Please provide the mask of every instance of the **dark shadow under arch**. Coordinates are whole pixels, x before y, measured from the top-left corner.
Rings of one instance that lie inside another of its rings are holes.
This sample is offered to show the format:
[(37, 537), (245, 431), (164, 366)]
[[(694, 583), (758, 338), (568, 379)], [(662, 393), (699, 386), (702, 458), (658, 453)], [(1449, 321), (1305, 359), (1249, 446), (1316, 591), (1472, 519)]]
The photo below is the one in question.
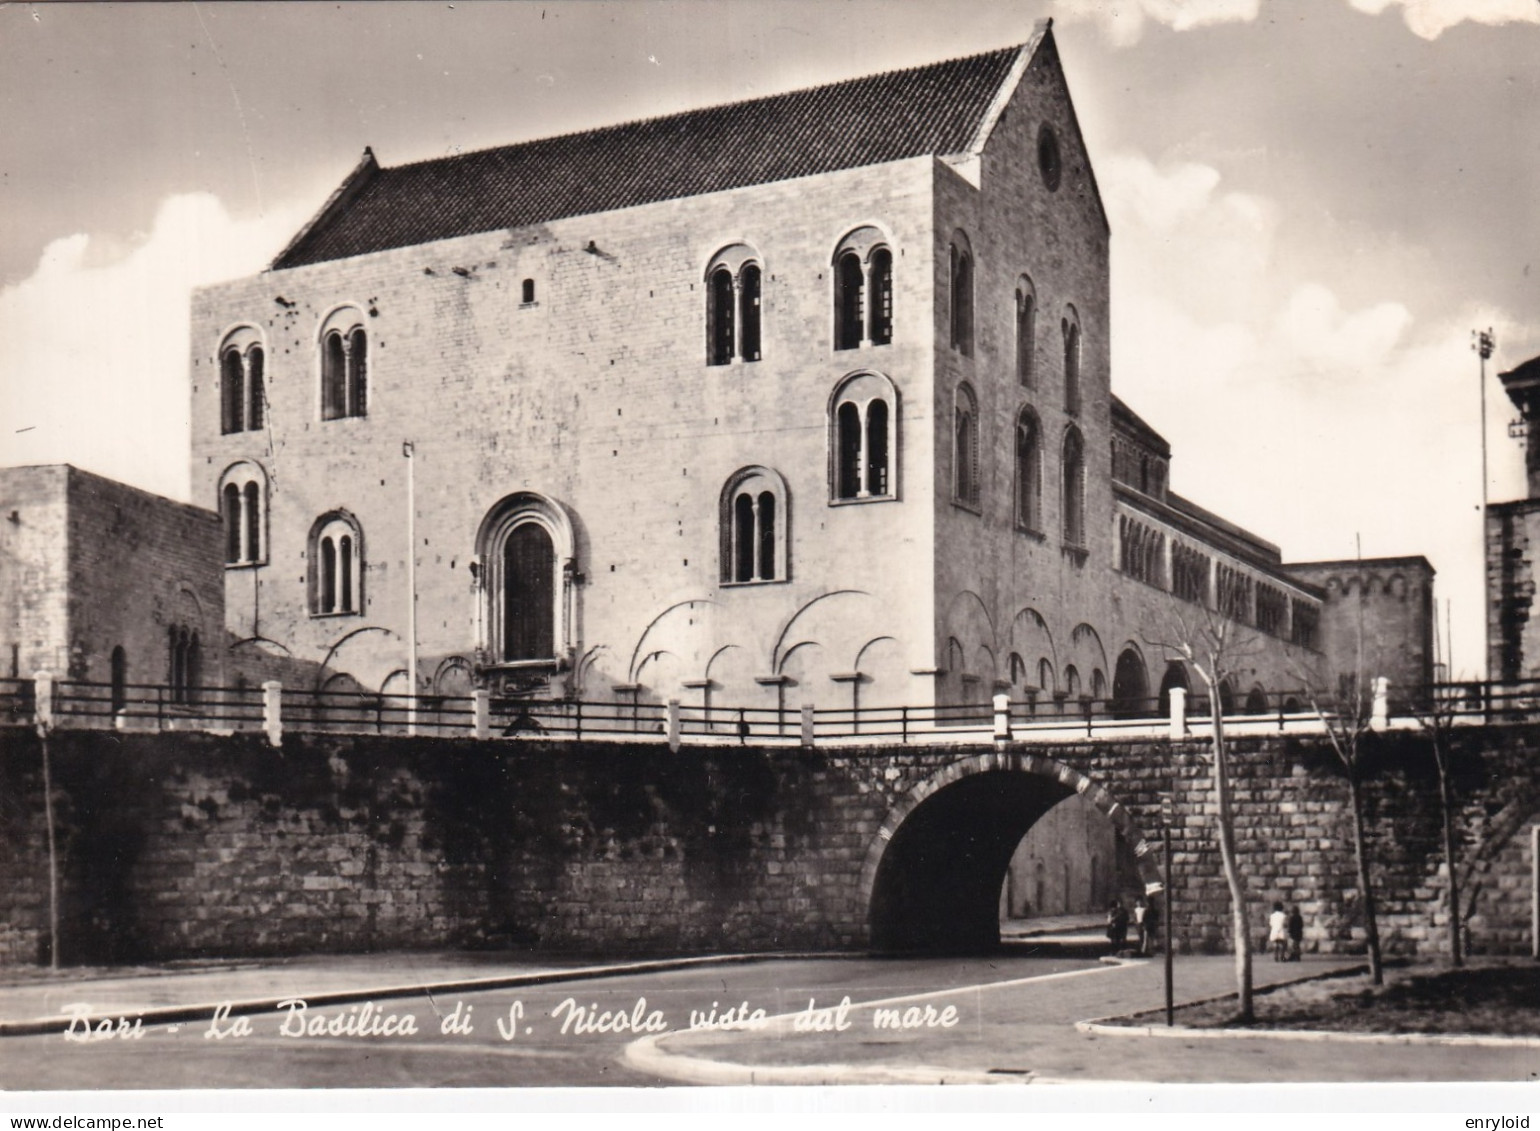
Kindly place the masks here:
[(955, 763), (912, 791), (892, 812), (883, 826), (863, 872), (871, 946), (884, 951), (969, 953), (992, 950), (999, 945), (999, 906), (1001, 887), (1013, 852), (1032, 825), (1057, 804), (1079, 791), (1105, 814), (1133, 849), (1144, 881), (1156, 879), (1156, 868), (1146, 843), (1123, 808), (1104, 790), (1071, 768), (1037, 755), (980, 755)]

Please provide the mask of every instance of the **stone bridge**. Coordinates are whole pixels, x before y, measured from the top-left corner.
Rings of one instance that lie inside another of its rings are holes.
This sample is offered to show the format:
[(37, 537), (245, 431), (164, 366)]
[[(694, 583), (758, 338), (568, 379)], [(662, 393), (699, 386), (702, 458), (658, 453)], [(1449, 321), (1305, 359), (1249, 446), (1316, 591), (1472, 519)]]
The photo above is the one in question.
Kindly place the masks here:
[[(1127, 898), (1160, 875), (1161, 795), (1173, 797), (1173, 927), (1179, 946), (1208, 950), (1228, 943), (1228, 896), (1220, 873), (1204, 742), (1084, 742), (1051, 747), (681, 748), (598, 742), (287, 735), (277, 750), (258, 734), (71, 732), (48, 739), (60, 866), (62, 959), (88, 962), (383, 949), (522, 946), (602, 953), (846, 948), (977, 950), (997, 943), (1000, 888), (1013, 848), (1044, 812), (1078, 792), (1106, 817), (1129, 852), (1122, 878)], [(1275, 736), (1234, 742), (1239, 844), (1258, 933), (1272, 900), (1301, 904), (1313, 949), (1350, 951), (1362, 941), (1345, 787), (1314, 739)], [(1472, 730), (1462, 740), (1485, 764), (1469, 781), (1461, 819), (1470, 939), (1476, 950), (1528, 951), (1538, 734), (1523, 728)], [(1382, 927), (1390, 951), (1429, 953), (1445, 944), (1439, 806), (1423, 738), (1383, 735), (1369, 808)], [(0, 895), (0, 962), (36, 962), (47, 952), (48, 876), (39, 737), (20, 728), (0, 733), (0, 869), (10, 880)]]

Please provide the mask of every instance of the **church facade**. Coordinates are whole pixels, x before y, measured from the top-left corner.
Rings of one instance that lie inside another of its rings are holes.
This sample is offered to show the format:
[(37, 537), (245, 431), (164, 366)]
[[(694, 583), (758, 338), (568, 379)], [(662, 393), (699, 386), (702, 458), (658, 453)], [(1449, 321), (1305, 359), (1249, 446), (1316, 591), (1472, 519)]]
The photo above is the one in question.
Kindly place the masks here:
[(1321, 666), (1326, 589), (1283, 564), (1278, 548), (1169, 491), (1170, 445), (1111, 392), (1107, 223), (1048, 24), (1022, 46), (803, 91), (396, 168), (365, 158), (266, 272), (195, 294), (191, 362), (194, 500), (221, 511), (232, 669), (282, 662), (309, 665), (316, 685), (408, 692), (460, 695), (476, 686), (524, 696), (778, 708), (984, 703), (1001, 691), (1042, 711), (1154, 701), (1160, 687), (1197, 683), (1166, 645), (1208, 620), (1231, 621), (1247, 645), (1224, 693), (1259, 705)]

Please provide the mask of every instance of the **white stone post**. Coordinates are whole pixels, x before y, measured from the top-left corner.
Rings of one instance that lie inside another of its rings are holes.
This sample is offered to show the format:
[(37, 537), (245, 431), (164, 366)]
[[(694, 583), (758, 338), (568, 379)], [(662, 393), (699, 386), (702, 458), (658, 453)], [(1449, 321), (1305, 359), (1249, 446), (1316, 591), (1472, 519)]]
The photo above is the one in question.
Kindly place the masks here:
[(1181, 740), (1187, 738), (1186, 709), (1186, 689), (1179, 687), (1172, 687), (1169, 692), (1169, 737), (1173, 740)]
[(281, 747), (283, 731), (281, 714), (282, 694), (282, 684), (278, 681), (264, 681), (263, 686), (263, 726), (271, 746)]
[(667, 700), (667, 740), (670, 750), (677, 752), (681, 743), (681, 730), (680, 701), (676, 698)]
[(34, 672), (34, 722), (40, 733), (53, 729), (55, 721), (54, 700), (54, 678), (48, 670)]
[(805, 747), (813, 747), (815, 743), (815, 706), (811, 703), (806, 703), (801, 706), (800, 719), (800, 737), (801, 745)]
[(999, 693), (993, 696), (993, 737), (996, 742), (1008, 742), (1011, 738), (1010, 711), (1010, 699), (1007, 693)]
[(1384, 677), (1379, 677), (1374, 680), (1371, 722), (1371, 728), (1376, 731), (1384, 731), (1388, 725), (1388, 679)]
[(490, 738), (490, 692), (485, 689), (472, 690), (473, 733), (475, 738), (484, 740)]

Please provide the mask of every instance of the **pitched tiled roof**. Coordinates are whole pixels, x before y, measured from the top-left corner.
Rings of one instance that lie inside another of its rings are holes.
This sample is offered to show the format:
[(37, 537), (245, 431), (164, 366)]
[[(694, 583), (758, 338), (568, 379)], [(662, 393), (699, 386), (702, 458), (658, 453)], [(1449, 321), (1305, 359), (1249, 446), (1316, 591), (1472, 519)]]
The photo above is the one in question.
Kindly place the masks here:
[(962, 153), (972, 144), (1023, 47), (1010, 47), (979, 55), (752, 100), (392, 168), (380, 168), (369, 154), (313, 221), (280, 255), (272, 267), (281, 269), (503, 228), (512, 228), (676, 198), (933, 154)]

